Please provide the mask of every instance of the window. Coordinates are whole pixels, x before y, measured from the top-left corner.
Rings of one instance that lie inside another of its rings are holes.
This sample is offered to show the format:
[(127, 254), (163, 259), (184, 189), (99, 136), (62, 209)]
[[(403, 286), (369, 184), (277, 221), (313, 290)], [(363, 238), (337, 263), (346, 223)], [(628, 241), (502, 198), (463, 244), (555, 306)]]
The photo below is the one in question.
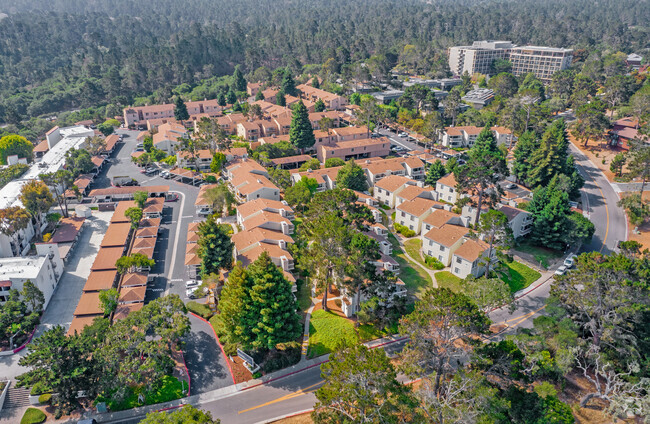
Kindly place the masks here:
[(426, 226), (426, 230), (430, 230), (431, 226), (430, 228), (430, 225), (427, 224)]
[(459, 274), (460, 272), (459, 268), (455, 267), (457, 268), (454, 268), (454, 273)]
[(442, 252), (446, 251), (445, 250), (445, 246), (443, 246), (441, 245), (439, 250)]
[(462, 264), (462, 259), (458, 257), (457, 256), (456, 261), (458, 264)]
[(405, 217), (405, 212), (402, 211), (401, 213), (401, 217)]
[(439, 255), (438, 258), (441, 262), (443, 260), (443, 256), (441, 255)]
[(414, 230), (413, 225), (409, 225), (409, 229), (412, 230)]

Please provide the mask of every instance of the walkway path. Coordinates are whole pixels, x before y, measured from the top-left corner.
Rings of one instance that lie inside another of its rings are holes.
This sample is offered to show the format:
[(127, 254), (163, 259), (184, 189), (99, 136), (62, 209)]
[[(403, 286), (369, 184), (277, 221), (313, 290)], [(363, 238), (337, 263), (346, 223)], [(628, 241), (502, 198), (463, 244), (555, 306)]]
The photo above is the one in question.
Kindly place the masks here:
[(300, 362), (303, 362), (307, 360), (307, 355), (309, 343), (310, 323), (311, 314), (316, 306), (313, 298), (312, 300), (312, 304), (309, 308), (306, 313), (304, 325), (303, 337), (302, 346), (301, 357)]
[(411, 256), (409, 254), (404, 245), (404, 239), (399, 235), (395, 235), (405, 255), (409, 259), (411, 267), (419, 267), (425, 270), (430, 276), (432, 280), (432, 284), (434, 288), (437, 288), (437, 281), (434, 275), (439, 271), (435, 271), (421, 265), (420, 262)]

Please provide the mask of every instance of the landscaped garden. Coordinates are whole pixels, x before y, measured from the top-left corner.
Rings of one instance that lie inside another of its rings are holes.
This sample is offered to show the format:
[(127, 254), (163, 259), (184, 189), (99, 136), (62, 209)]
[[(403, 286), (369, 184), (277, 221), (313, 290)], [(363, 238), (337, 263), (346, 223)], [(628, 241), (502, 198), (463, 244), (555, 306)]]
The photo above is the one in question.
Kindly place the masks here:
[(529, 241), (525, 241), (518, 245), (514, 250), (531, 256), (531, 261), (534, 260), (541, 268), (548, 269), (552, 261), (559, 259), (563, 256), (562, 252), (547, 248), (533, 245)]
[(426, 290), (428, 288), (432, 287), (433, 282), (428, 272), (416, 263), (414, 263), (408, 259), (402, 250), (398, 241), (392, 233), (389, 233), (388, 238), (393, 247), (393, 256), (400, 266), (399, 278), (404, 282), (410, 294), (420, 298)]

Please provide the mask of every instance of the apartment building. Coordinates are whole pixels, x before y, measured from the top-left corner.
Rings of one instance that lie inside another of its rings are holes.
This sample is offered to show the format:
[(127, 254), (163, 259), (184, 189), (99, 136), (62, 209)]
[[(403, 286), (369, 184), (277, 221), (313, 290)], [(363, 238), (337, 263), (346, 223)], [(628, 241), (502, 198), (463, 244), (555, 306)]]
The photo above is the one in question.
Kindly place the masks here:
[(422, 247), (421, 249), (423, 254), (437, 259), (445, 266), (450, 266), (453, 254), (464, 242), (469, 230), (462, 226), (445, 224), (438, 228), (433, 228), (427, 232), (422, 237)]
[(456, 276), (463, 279), (471, 275), (476, 278), (484, 274), (488, 261), (493, 263), (496, 259), (496, 250), (492, 249), (492, 255), (488, 259), (489, 245), (481, 240), (473, 239), (467, 239), (463, 244), (454, 251), (451, 264), (451, 272)]
[(274, 213), (289, 220), (294, 220), (294, 211), (285, 201), (278, 201), (260, 198), (255, 200), (244, 203), (236, 207), (237, 223), (241, 226), (243, 226), (244, 221), (263, 212), (267, 212)]
[(490, 89), (484, 88), (479, 88), (471, 90), (464, 95), (461, 99), (475, 109), (479, 110), (486, 106), (490, 104), (494, 98), (494, 91)]
[(466, 72), (470, 75), (477, 73), (489, 75), (494, 75), (493, 62), (498, 59), (509, 60), (512, 64), (512, 73), (516, 76), (532, 73), (546, 83), (550, 82), (552, 75), (556, 72), (568, 68), (572, 62), (573, 53), (572, 49), (532, 46), (525, 46), (517, 47), (509, 41), (498, 41), (487, 40), (483, 41), (476, 41), (470, 46), (457, 46), (449, 48), (448, 53), (450, 69), (454, 75), (459, 76)]
[(429, 186), (423, 187), (416, 185), (407, 185), (395, 195), (395, 206), (397, 207), (406, 202), (412, 201), (417, 198), (423, 198), (433, 200), (437, 200), (437, 194), (433, 188)]
[(37, 249), (38, 256), (0, 258), (0, 305), (4, 303), (8, 298), (10, 290), (15, 289), (22, 292), (24, 282), (29, 281), (33, 283), (42, 291), (45, 298), (44, 308), (46, 308), (63, 272), (63, 262), (55, 245), (43, 245), (39, 252)]
[(165, 152), (170, 155), (175, 153), (180, 143), (178, 138), (185, 138), (189, 137), (187, 130), (184, 126), (176, 123), (167, 123), (159, 126), (157, 133), (153, 135), (153, 146)]
[[(169, 103), (158, 105), (149, 105), (134, 107), (127, 107), (123, 109), (124, 125), (129, 128), (134, 127), (144, 127), (148, 120), (165, 119), (174, 118), (174, 104)], [(219, 106), (216, 99), (201, 101), (191, 101), (185, 103), (190, 117), (200, 115), (214, 117), (220, 116), (224, 107)]]
[(248, 167), (243, 169), (233, 172), (229, 182), (230, 187), (238, 200), (243, 202), (253, 200), (259, 198), (263, 198), (273, 200), (280, 200), (280, 189), (268, 179), (268, 173), (263, 174), (252, 172)]
[(457, 202), (459, 195), (459, 193), (456, 187), (458, 182), (456, 181), (453, 173), (450, 173), (436, 182), (436, 191), (438, 194), (438, 200), (453, 204)]
[(238, 123), (247, 121), (247, 118), (243, 114), (239, 113), (233, 113), (216, 118), (219, 125), (223, 131), (230, 135), (236, 135), (238, 130)]
[(403, 157), (385, 159), (370, 159), (359, 162), (360, 166), (366, 169), (369, 185), (374, 186), (377, 182), (390, 175), (398, 175), (405, 176), (413, 180), (420, 181), (424, 180), (425, 172), (424, 164), (421, 159), (413, 156)]
[(348, 103), (347, 98), (326, 91), (306, 84), (301, 84), (296, 87), (300, 92), (302, 98), (314, 103), (321, 99), (326, 105), (327, 109), (336, 110), (343, 110)]
[(323, 168), (316, 170), (311, 170), (300, 172), (294, 170), (291, 174), (292, 183), (294, 184), (301, 180), (304, 177), (315, 179), (318, 185), (317, 192), (334, 189), (336, 186), (336, 180), (339, 170), (343, 167), (331, 167), (329, 168)]
[(396, 195), (407, 186), (411, 184), (415, 184), (415, 182), (404, 176), (400, 175), (391, 175), (382, 179), (375, 184), (373, 191), (373, 195), (381, 205), (385, 205), (391, 208), (394, 208), (396, 203)]
[[(443, 131), (441, 131), (439, 140), (440, 140), (441, 145), (450, 149), (459, 148), (471, 148), (474, 144), (477, 137), (484, 128), (473, 126), (456, 126), (454, 127), (445, 127)], [(506, 146), (510, 146), (514, 140), (514, 137), (511, 130), (504, 127), (494, 126), (490, 128), (498, 144), (505, 144)]]
[(515, 207), (504, 205), (498, 205), (497, 209), (505, 214), (508, 219), (508, 224), (513, 232), (513, 236), (515, 239), (526, 236), (532, 231), (533, 221), (532, 215), (528, 212)]
[(434, 208), (443, 208), (444, 205), (434, 200), (427, 198), (417, 197), (412, 200), (404, 202), (397, 206), (396, 207), (395, 222), (408, 228), (419, 235), (422, 227), (423, 220), (431, 214), (434, 210)]
[(317, 150), (317, 156), (319, 160), (324, 163), (328, 158), (339, 158), (345, 161), (352, 159), (361, 159), (386, 156), (390, 155), (390, 140), (386, 137), (380, 137), (376, 138), (370, 138), (336, 142), (328, 145), (321, 145)]

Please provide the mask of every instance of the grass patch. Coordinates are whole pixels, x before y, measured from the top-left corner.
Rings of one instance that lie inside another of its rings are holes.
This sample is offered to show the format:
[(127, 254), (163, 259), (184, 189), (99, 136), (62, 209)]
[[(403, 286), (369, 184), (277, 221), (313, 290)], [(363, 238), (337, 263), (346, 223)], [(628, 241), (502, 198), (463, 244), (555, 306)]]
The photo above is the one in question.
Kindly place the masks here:
[(395, 334), (398, 332), (398, 321), (393, 322), (387, 327), (383, 329), (379, 329), (374, 326), (369, 324), (359, 325), (357, 329), (359, 338), (361, 342), (364, 342)]
[(383, 204), (379, 204), (380, 208), (384, 210), (390, 210), (390, 207), (387, 205)]
[(187, 309), (191, 312), (202, 317), (207, 320), (211, 318), (214, 313), (207, 305), (203, 304), (193, 301), (188, 301), (186, 304)]
[[(187, 383), (183, 382), (172, 376), (166, 376), (162, 377), (161, 385), (157, 390), (147, 391), (142, 387), (127, 388), (127, 393), (125, 399), (121, 402), (115, 402), (111, 400), (106, 401), (110, 411), (117, 411), (129, 409), (140, 406), (166, 402), (184, 397), (183, 390), (188, 388)], [(145, 398), (144, 404), (138, 400), (138, 394), (144, 394)], [(106, 400), (100, 398), (99, 401)]]
[(527, 287), (532, 283), (541, 277), (541, 273), (520, 262), (514, 261), (513, 262), (504, 264), (507, 267), (506, 272), (499, 273), (502, 280), (508, 284), (512, 293), (514, 293), (522, 289)]
[(440, 271), (435, 274), (436, 281), (439, 288), (446, 288), (451, 290), (456, 293), (460, 292), (460, 286), (463, 280), (455, 275), (448, 271)]
[(45, 422), (47, 417), (44, 412), (39, 409), (30, 407), (25, 412), (21, 419), (20, 424), (36, 424)]
[(388, 239), (393, 247), (393, 256), (400, 266), (400, 271), (399, 276), (405, 284), (409, 292), (419, 298), (423, 295), (427, 288), (432, 287), (433, 282), (428, 272), (416, 263), (410, 261), (406, 256), (401, 248), (397, 239), (392, 233), (388, 233)]
[(307, 282), (303, 281), (299, 285), (299, 289), (297, 293), (297, 300), (299, 308), (305, 314), (309, 308), (312, 304), (311, 295), (311, 287)]
[(352, 322), (344, 318), (329, 312), (320, 309), (313, 312), (310, 319), (309, 341), (308, 356), (312, 358), (332, 352), (342, 343), (346, 342), (352, 344), (358, 343), (358, 337), (356, 333)]
[(422, 240), (417, 238), (413, 238), (415, 239), (405, 240), (404, 245), (405, 249), (408, 254), (419, 263), (424, 266), (426, 266), (424, 261), (420, 252), (422, 245)]
[(527, 241), (522, 243), (513, 250), (528, 254), (532, 256), (536, 262), (540, 264), (544, 269), (548, 269), (550, 261), (562, 257), (562, 252), (547, 248), (533, 245)]

